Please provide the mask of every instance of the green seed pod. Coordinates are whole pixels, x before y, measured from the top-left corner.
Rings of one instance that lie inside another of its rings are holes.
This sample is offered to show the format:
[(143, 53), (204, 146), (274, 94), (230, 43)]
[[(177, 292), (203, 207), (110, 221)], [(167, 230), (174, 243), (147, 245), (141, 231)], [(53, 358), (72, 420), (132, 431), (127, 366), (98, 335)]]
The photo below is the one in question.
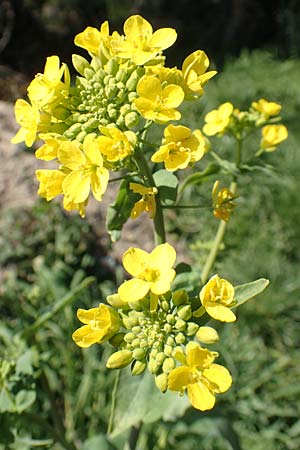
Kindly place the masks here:
[(183, 333), (179, 333), (175, 336), (175, 340), (177, 344), (184, 344), (186, 339), (184, 334)]
[(199, 325), (193, 322), (189, 322), (188, 321), (187, 326), (185, 333), (188, 335), (186, 336), (191, 336), (195, 335), (199, 328)]
[(131, 368), (131, 372), (133, 376), (137, 376), (142, 374), (145, 370), (147, 366), (147, 363), (143, 361), (134, 361)]
[(114, 369), (122, 368), (128, 365), (132, 360), (132, 352), (129, 350), (125, 349), (116, 352), (111, 355), (108, 359), (106, 365), (107, 368)]
[(184, 331), (186, 328), (186, 323), (183, 319), (179, 318), (178, 318), (175, 323), (175, 328), (180, 331)]
[(176, 367), (176, 364), (173, 358), (172, 357), (167, 357), (163, 363), (163, 367), (162, 365), (163, 372), (167, 374)]
[(189, 297), (186, 291), (184, 290), (180, 290), (173, 293), (173, 302), (177, 307), (181, 305), (186, 304), (188, 303)]
[(179, 306), (177, 310), (177, 314), (179, 318), (185, 320), (185, 321), (190, 319), (192, 315), (191, 306), (189, 305), (181, 305), (183, 306)]
[(164, 393), (167, 391), (168, 383), (168, 375), (165, 373), (164, 373), (157, 375), (155, 378), (155, 383), (158, 389), (163, 393)]
[(119, 66), (115, 59), (111, 58), (106, 65), (106, 70), (108, 74), (113, 75), (113, 76), (117, 74), (119, 67)]
[(119, 347), (124, 340), (125, 335), (126, 337), (125, 333), (121, 333), (123, 332), (115, 334), (110, 340), (109, 339), (110, 344), (116, 347)]
[(146, 355), (146, 353), (144, 349), (140, 348), (135, 348), (133, 351), (133, 358), (137, 360), (144, 360)]

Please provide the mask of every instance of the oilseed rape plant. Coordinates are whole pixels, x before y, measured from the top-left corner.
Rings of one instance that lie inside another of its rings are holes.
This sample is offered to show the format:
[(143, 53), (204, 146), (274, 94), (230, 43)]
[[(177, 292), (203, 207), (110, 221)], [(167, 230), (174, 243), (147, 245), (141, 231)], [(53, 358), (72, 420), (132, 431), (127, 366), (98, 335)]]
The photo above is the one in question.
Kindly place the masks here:
[[(220, 354), (207, 346), (219, 342), (219, 336), (214, 326), (218, 323), (235, 321), (238, 307), (264, 290), (269, 280), (261, 279), (236, 287), (214, 272), (214, 266), (227, 225), (238, 208), (237, 184), (240, 178), (264, 167), (265, 153), (272, 152), (289, 136), (286, 127), (280, 123), (281, 104), (261, 98), (253, 101), (247, 110), (241, 111), (228, 100), (208, 113), (195, 130), (183, 122), (181, 104), (201, 100), (207, 82), (216, 75), (216, 70), (209, 70), (209, 58), (203, 50), (196, 50), (185, 58), (180, 68), (167, 66), (164, 51), (175, 43), (178, 34), (171, 28), (153, 29), (150, 23), (138, 14), (125, 20), (123, 34), (111, 30), (107, 21), (98, 28), (88, 27), (75, 37), (75, 44), (87, 52), (87, 56), (73, 55), (72, 62), (77, 75), (75, 81), (71, 81), (69, 68), (55, 56), (48, 57), (43, 73), (38, 74), (28, 86), (28, 100), (18, 99), (15, 106), (16, 121), (21, 127), (11, 142), (35, 146), (35, 157), (52, 163), (51, 169), (38, 169), (35, 174), (39, 183), (38, 195), (49, 201), (61, 195), (66, 211), (75, 210), (84, 218), (90, 195), (100, 202), (110, 182), (121, 182), (114, 202), (107, 211), (107, 228), (113, 242), (120, 238), (122, 228), (126, 221), (146, 213), (153, 222), (155, 243), (151, 252), (133, 247), (125, 251), (122, 260), (124, 269), (131, 276), (106, 298), (108, 302), (77, 311), (78, 319), (83, 325), (73, 332), (73, 340), (80, 347), (86, 348), (96, 344), (111, 344), (112, 352), (105, 363), (109, 369), (120, 369), (129, 366), (133, 376), (140, 376), (146, 371), (150, 372), (159, 391), (177, 392), (181, 397), (186, 390), (193, 407), (201, 411), (213, 409), (217, 396), (230, 388), (232, 380), (229, 370), (215, 361)], [(218, 229), (201, 273), (196, 273), (187, 265), (176, 264), (176, 251), (167, 241), (164, 216), (165, 209), (208, 208), (218, 221)], [(182, 202), (183, 192), (200, 184), (212, 199), (202, 204), (186, 205)], [(232, 141), (232, 153), (229, 160), (223, 158), (221, 140), (225, 138)], [(245, 154), (245, 141), (251, 135), (257, 141), (256, 152)], [(160, 142), (150, 142), (152, 128), (158, 129), (161, 137)]]

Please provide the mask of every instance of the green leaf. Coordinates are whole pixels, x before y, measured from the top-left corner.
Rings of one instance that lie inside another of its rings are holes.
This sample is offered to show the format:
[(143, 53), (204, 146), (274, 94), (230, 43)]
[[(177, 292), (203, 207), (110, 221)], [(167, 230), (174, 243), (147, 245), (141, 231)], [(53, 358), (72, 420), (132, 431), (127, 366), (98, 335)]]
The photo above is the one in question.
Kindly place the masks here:
[(100, 450), (98, 449), (105, 450), (110, 450), (114, 448), (107, 440), (104, 434), (98, 434), (86, 440), (83, 445), (82, 450)]
[(184, 182), (181, 186), (180, 191), (181, 192), (187, 187), (192, 184), (197, 185), (199, 185), (206, 181), (210, 176), (219, 172), (220, 168), (219, 164), (215, 163), (210, 163), (203, 171), (194, 173), (187, 177)]
[(237, 307), (241, 305), (247, 301), (261, 293), (269, 284), (269, 280), (267, 279), (262, 278), (255, 281), (245, 284), (237, 286), (234, 288), (235, 296), (236, 303), (234, 307)]
[(201, 278), (198, 271), (192, 271), (188, 272), (184, 272), (177, 274), (172, 284), (172, 291), (176, 290), (183, 289), (190, 293), (195, 291), (195, 289), (201, 290), (200, 289)]
[(220, 158), (215, 152), (211, 152), (214, 158), (217, 162), (220, 167), (221, 168), (226, 172), (224, 173), (228, 173), (234, 176), (237, 176), (240, 172), (236, 164), (224, 159)]
[(160, 198), (163, 204), (169, 205), (175, 203), (177, 197), (178, 179), (173, 173), (163, 169), (161, 169), (153, 174), (153, 176), (156, 186), (159, 190)]
[(16, 374), (18, 375), (23, 374), (32, 375), (33, 373), (33, 366), (32, 368), (33, 361), (33, 357), (32, 350), (28, 349), (19, 357), (16, 363)]
[(36, 392), (32, 390), (22, 390), (17, 393), (17, 394), (15, 398), (16, 407), (16, 412), (20, 413), (27, 409), (27, 408), (33, 404), (36, 398)]
[(117, 195), (114, 203), (109, 206), (107, 212), (106, 223), (107, 229), (111, 236), (112, 241), (115, 242), (120, 239), (122, 227), (126, 222), (130, 216), (131, 211), (136, 201), (139, 201), (140, 195), (135, 193), (129, 189), (129, 183), (136, 180), (130, 179), (125, 179), (120, 184), (119, 191)]
[(175, 393), (169, 392), (162, 394), (155, 385), (153, 376), (147, 370), (143, 376), (136, 377), (132, 376), (128, 368), (122, 371), (116, 397), (116, 407), (114, 416), (112, 437), (118, 435), (139, 422), (151, 423), (156, 421), (163, 417), (167, 420), (174, 420), (184, 414), (189, 404), (186, 398), (181, 397)]

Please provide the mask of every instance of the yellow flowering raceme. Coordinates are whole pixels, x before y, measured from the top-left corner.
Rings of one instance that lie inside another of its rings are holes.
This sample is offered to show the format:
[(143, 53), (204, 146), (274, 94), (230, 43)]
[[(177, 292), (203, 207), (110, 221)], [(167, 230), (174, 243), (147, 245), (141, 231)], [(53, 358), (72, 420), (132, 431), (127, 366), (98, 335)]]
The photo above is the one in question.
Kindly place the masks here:
[(122, 259), (124, 267), (128, 273), (132, 275), (134, 278), (123, 283), (118, 289), (118, 293), (122, 301), (132, 302), (137, 301), (143, 298), (150, 292), (155, 295), (160, 295), (165, 293), (170, 290), (170, 286), (175, 276), (175, 270), (171, 267), (175, 264), (176, 253), (173, 247), (167, 243), (158, 246), (150, 253), (138, 248), (129, 248), (124, 254)]
[(171, 120), (179, 120), (181, 116), (180, 112), (175, 109), (181, 104), (184, 99), (184, 91), (180, 86), (172, 84), (163, 87), (161, 81), (156, 76), (144, 75), (140, 80), (137, 86), (137, 92), (139, 96), (134, 102), (134, 104), (139, 113), (145, 118), (161, 124), (165, 123)]
[(262, 128), (262, 137), (260, 145), (263, 150), (267, 152), (271, 152), (276, 150), (277, 146), (282, 142), (287, 139), (288, 135), (288, 133), (287, 129), (284, 125), (280, 124), (278, 125), (267, 125)]
[[(235, 304), (234, 295), (234, 288), (231, 283), (224, 279), (221, 279), (218, 275), (214, 275), (202, 288), (199, 295), (202, 305), (205, 309), (208, 314), (215, 319), (224, 322), (232, 322), (236, 320), (236, 316), (231, 309)], [(192, 314), (196, 317), (202, 313), (201, 308)]]
[(102, 154), (105, 155), (108, 161), (113, 162), (119, 161), (124, 159), (129, 155), (133, 153), (135, 142), (136, 144), (136, 136), (134, 132), (128, 131), (123, 132), (118, 129), (114, 127), (101, 127), (100, 129), (104, 136), (100, 136), (96, 139)]
[(230, 102), (226, 102), (218, 107), (218, 109), (210, 111), (205, 117), (205, 121), (206, 123), (203, 128), (204, 133), (209, 136), (213, 136), (214, 135), (223, 133), (226, 129), (230, 122), (230, 119), (233, 112), (234, 107)]
[(275, 116), (279, 114), (281, 110), (281, 105), (275, 102), (270, 102), (266, 100), (263, 97), (256, 102), (252, 102), (251, 106), (257, 111), (264, 115), (265, 119), (267, 119), (271, 116)]
[(156, 211), (156, 203), (155, 196), (157, 195), (158, 191), (156, 187), (146, 187), (140, 184), (136, 183), (130, 183), (129, 188), (135, 193), (141, 194), (142, 198), (136, 202), (131, 212), (130, 217), (133, 219), (137, 218), (144, 212), (149, 213), (151, 219), (155, 218)]
[(142, 17), (138, 15), (133, 15), (126, 20), (124, 24), (124, 36), (112, 41), (111, 45), (118, 57), (131, 60), (138, 65), (142, 65), (152, 60), (164, 50), (170, 47), (176, 41), (177, 35), (176, 31), (171, 28), (163, 28), (154, 32), (150, 23)]
[(201, 347), (200, 345), (194, 342), (189, 342), (186, 347), (186, 356), (181, 357), (183, 365), (176, 368), (171, 371), (168, 377), (168, 388), (173, 391), (177, 391), (183, 393), (187, 388), (189, 398), (193, 406), (197, 409), (203, 411), (209, 410), (213, 408), (215, 404), (215, 395), (226, 392), (230, 387), (232, 383), (232, 379), (228, 370), (222, 366), (213, 362), (218, 354)]
[(121, 320), (119, 314), (110, 306), (100, 303), (98, 307), (87, 310), (82, 309), (78, 309), (77, 314), (78, 319), (85, 325), (75, 331), (72, 336), (73, 339), (78, 346), (84, 348), (89, 347), (93, 344), (97, 343), (101, 343), (111, 338), (119, 329), (121, 325)]
[(187, 127), (179, 125), (170, 125), (165, 128), (163, 144), (158, 151), (153, 154), (151, 158), (152, 162), (163, 162), (167, 170), (173, 171), (186, 168), (189, 164), (200, 160), (206, 152), (208, 146), (208, 142), (199, 129), (194, 131)]
[(219, 189), (220, 182), (218, 179), (214, 184), (212, 191), (213, 208), (213, 212), (214, 216), (220, 220), (228, 221), (234, 208), (237, 206), (233, 201), (236, 195), (227, 188)]
[(183, 87), (187, 100), (197, 98), (202, 95), (204, 91), (203, 89), (208, 80), (214, 76), (218, 72), (214, 71), (206, 72), (209, 66), (209, 60), (205, 52), (201, 50), (197, 50), (185, 58), (182, 67), (182, 73), (184, 82)]

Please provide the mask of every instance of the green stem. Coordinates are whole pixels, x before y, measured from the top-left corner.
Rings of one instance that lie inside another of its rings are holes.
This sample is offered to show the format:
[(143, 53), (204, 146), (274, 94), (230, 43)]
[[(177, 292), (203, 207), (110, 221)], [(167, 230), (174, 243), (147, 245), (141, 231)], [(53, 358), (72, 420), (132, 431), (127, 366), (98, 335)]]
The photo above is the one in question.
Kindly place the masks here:
[[(213, 245), (208, 256), (202, 272), (201, 279), (203, 284), (205, 284), (209, 276), (209, 274), (215, 262), (221, 244), (223, 240), (227, 224), (228, 223), (222, 220), (221, 220), (214, 240)], [(236, 182), (235, 181), (230, 184), (230, 188), (229, 188), (232, 193), (235, 194), (237, 186)]]
[(108, 183), (110, 183), (118, 181), (125, 179), (126, 179), (131, 176), (134, 176), (138, 174), (137, 172), (133, 172), (131, 173), (127, 173), (126, 175), (113, 178), (108, 181)]
[[(156, 202), (156, 212), (155, 216), (153, 220), (154, 222), (154, 226), (155, 244), (158, 245), (166, 242), (166, 237), (162, 207), (159, 195), (159, 193), (155, 196)], [(144, 156), (142, 149), (137, 145), (135, 152), (135, 158), (137, 165), (146, 185), (150, 187), (156, 187), (154, 179), (151, 171), (147, 161)]]
[(242, 142), (243, 142), (241, 138), (236, 138), (237, 140), (237, 147), (236, 160), (236, 164), (238, 168), (240, 167), (242, 160)]
[(207, 204), (207, 205), (188, 204), (168, 205), (165, 205), (163, 204), (161, 205), (163, 209), (188, 209), (205, 208), (212, 208), (212, 206)]
[(107, 434), (108, 434), (112, 433), (113, 427), (113, 422), (115, 410), (116, 400), (118, 384), (119, 384), (120, 372), (120, 370), (117, 370), (117, 371), (112, 392), (111, 408), (110, 413), (109, 422), (107, 430)]

